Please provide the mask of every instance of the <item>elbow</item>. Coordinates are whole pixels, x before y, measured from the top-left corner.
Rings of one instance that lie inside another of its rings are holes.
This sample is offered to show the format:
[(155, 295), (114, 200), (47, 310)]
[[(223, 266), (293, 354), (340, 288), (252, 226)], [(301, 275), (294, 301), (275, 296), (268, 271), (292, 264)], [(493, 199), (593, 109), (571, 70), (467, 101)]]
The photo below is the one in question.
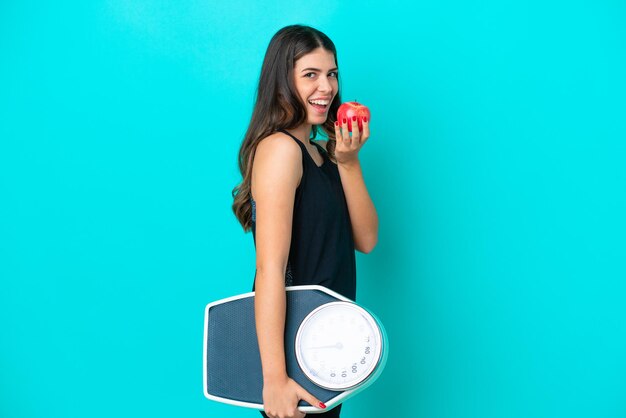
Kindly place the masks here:
[(377, 243), (377, 237), (375, 236), (370, 239), (366, 240), (357, 247), (356, 249), (362, 253), (367, 254), (371, 253), (375, 247)]

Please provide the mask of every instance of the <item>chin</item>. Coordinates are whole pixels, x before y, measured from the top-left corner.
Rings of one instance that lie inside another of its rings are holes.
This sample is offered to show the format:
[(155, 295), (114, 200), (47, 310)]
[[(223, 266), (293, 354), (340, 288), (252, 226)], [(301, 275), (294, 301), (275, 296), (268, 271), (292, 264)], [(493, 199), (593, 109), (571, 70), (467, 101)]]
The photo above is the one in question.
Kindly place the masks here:
[(312, 125), (321, 125), (325, 123), (327, 119), (327, 117), (315, 117), (313, 118), (309, 118), (308, 123), (310, 123)]

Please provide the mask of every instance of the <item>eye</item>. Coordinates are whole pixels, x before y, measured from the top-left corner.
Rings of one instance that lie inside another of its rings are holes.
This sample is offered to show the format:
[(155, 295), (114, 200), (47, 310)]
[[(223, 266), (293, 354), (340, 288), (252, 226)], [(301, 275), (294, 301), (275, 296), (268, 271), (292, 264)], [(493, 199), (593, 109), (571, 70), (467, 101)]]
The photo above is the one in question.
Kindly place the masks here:
[(338, 78), (338, 73), (337, 71), (333, 71), (329, 73), (329, 76), (336, 78)]
[(304, 75), (305, 78), (311, 78), (315, 77), (316, 73), (314, 72), (309, 72)]

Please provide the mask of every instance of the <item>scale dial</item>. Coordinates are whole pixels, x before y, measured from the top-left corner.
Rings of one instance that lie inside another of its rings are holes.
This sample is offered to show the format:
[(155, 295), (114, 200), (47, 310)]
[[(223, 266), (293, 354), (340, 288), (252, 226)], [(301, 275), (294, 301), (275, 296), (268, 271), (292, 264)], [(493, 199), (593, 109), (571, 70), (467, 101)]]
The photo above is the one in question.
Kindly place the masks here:
[(346, 390), (362, 385), (376, 369), (383, 353), (383, 336), (377, 319), (364, 309), (352, 302), (339, 301), (321, 305), (310, 313), (301, 323), (296, 336), (296, 357), (299, 365), (306, 376), (317, 385), (330, 390)]

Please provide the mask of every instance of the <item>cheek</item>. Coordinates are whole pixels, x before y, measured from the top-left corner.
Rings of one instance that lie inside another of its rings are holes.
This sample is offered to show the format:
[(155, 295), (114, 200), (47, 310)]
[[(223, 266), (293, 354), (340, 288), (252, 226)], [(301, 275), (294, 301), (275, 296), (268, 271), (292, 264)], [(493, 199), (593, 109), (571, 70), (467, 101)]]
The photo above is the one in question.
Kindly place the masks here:
[(307, 98), (308, 97), (313, 93), (315, 89), (309, 84), (305, 83), (301, 83), (298, 90), (300, 94), (303, 98)]

